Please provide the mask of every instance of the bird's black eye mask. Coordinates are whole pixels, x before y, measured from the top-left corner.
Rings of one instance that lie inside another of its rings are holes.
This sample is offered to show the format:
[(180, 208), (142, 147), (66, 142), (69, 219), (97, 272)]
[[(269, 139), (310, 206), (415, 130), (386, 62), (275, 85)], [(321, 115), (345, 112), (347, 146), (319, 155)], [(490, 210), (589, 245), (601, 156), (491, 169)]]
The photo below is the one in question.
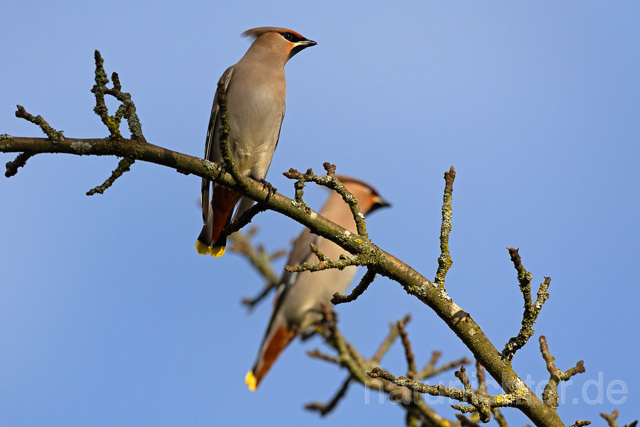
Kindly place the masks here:
[(288, 41), (295, 43), (305, 40), (307, 40), (305, 38), (291, 32), (284, 32), (279, 34), (283, 35), (281, 36), (284, 38)]

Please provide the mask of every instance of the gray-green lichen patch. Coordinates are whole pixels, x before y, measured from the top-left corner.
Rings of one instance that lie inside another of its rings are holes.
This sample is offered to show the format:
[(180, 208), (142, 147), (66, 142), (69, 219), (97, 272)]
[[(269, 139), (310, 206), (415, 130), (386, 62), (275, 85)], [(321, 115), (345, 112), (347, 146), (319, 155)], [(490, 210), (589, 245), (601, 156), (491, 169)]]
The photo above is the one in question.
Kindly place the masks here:
[(86, 154), (91, 152), (92, 146), (90, 143), (84, 142), (75, 142), (71, 143), (71, 148), (76, 152), (79, 154)]
[(8, 145), (1, 142), (1, 141), (6, 140), (10, 141), (14, 138), (11, 136), (6, 134), (2, 134), (1, 136), (0, 134), (0, 150), (4, 151), (8, 146)]
[(217, 167), (216, 163), (213, 162), (205, 159), (201, 159), (203, 165), (208, 171), (215, 170), (217, 169)]

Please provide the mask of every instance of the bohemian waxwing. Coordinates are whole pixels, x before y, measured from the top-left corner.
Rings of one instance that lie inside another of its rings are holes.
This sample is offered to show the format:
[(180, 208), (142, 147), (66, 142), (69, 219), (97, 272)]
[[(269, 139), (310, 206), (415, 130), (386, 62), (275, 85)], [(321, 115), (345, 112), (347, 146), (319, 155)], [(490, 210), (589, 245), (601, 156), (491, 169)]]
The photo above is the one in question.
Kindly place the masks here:
[[(254, 391), (279, 355), (296, 336), (314, 331), (322, 317), (321, 313), (323, 306), (331, 306), (330, 301), (335, 292), (344, 293), (355, 276), (356, 266), (349, 266), (342, 270), (332, 269), (315, 272), (283, 273), (275, 298), (273, 311), (254, 366), (246, 375), (245, 381), (250, 390)], [(306, 228), (295, 241), (287, 262), (291, 266), (299, 265), (304, 262), (315, 263), (317, 259), (310, 249), (310, 243), (314, 243), (322, 253), (332, 259), (337, 259), (346, 251), (331, 241), (313, 234)], [(358, 200), (361, 212), (365, 215), (381, 207), (390, 206), (370, 185), (356, 179), (342, 176), (338, 178)], [(319, 214), (350, 231), (356, 234), (356, 225), (349, 207), (338, 193), (332, 192)]]
[[(265, 178), (278, 142), (281, 126), (285, 113), (286, 82), (284, 68), (287, 61), (300, 51), (317, 43), (291, 30), (274, 27), (261, 27), (245, 31), (242, 35), (255, 40), (240, 61), (226, 70), (220, 79), (226, 94), (230, 128), (229, 144), (233, 159), (240, 174), (263, 182)], [(240, 202), (235, 219), (252, 206), (253, 201), (222, 186), (214, 184), (211, 200), (209, 195), (210, 181), (203, 178), (201, 191), (202, 211), (204, 225), (196, 243), (198, 253), (219, 257), (223, 255), (226, 245), (226, 236), (222, 235), (222, 230), (230, 223), (235, 206)], [(220, 122), (217, 89), (214, 99), (205, 145), (205, 159), (216, 162), (221, 162), (219, 139)]]

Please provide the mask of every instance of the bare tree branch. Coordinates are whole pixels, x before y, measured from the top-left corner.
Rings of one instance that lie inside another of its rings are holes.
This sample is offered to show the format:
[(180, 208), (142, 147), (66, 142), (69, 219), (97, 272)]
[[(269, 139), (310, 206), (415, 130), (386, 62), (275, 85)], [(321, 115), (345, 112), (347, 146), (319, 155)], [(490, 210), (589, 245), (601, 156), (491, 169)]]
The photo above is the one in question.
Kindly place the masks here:
[[(32, 122), (42, 129), (47, 138), (35, 138), (0, 136), (0, 152), (19, 153), (15, 161), (7, 163), (7, 175), (12, 176), (32, 155), (48, 153), (64, 153), (78, 155), (114, 156), (135, 161), (145, 161), (174, 169), (185, 174), (193, 174), (229, 188), (261, 204), (259, 208), (274, 210), (304, 225), (315, 234), (328, 239), (352, 254), (352, 257), (332, 261), (336, 268), (345, 265), (364, 265), (370, 270), (399, 283), (405, 291), (432, 309), (459, 338), (504, 390), (502, 405), (493, 405), (492, 396), (477, 396), (480, 400), (471, 406), (477, 407), (489, 398), (488, 406), (516, 406), (537, 426), (564, 426), (553, 406), (546, 404), (553, 400), (549, 393), (541, 400), (526, 385), (513, 369), (509, 357), (503, 357), (470, 315), (453, 301), (444, 288), (448, 250), (447, 240), (441, 238), (441, 257), (435, 283), (429, 280), (407, 264), (376, 246), (369, 240), (364, 219), (355, 199), (335, 177), (335, 166), (325, 163), (326, 176), (291, 171), (286, 175), (296, 180), (294, 200), (272, 192), (265, 185), (239, 175), (232, 166), (232, 160), (222, 144), (224, 167), (209, 161), (150, 144), (145, 140), (130, 94), (123, 92), (117, 74), (112, 74), (113, 88), (106, 88), (108, 81), (99, 52), (96, 52), (96, 84), (93, 91), (96, 98), (96, 111), (109, 131), (109, 137), (101, 139), (66, 138), (39, 116), (34, 117), (19, 106), (16, 115)], [(322, 217), (307, 207), (302, 199), (305, 182), (314, 182), (337, 191), (349, 205), (356, 221), (358, 233), (354, 234)], [(363, 374), (362, 367), (370, 362), (360, 356), (357, 351), (345, 342), (337, 330), (329, 339), (340, 355), (341, 364), (349, 369), (355, 379), (370, 387), (390, 391), (399, 390), (398, 384), (419, 390), (424, 386), (406, 379), (395, 379), (381, 382)], [(409, 407), (430, 425), (444, 420), (419, 401)], [(104, 95), (114, 96), (121, 104), (114, 115), (110, 116), (104, 102)], [(132, 137), (128, 139), (123, 138), (120, 131), (120, 123), (123, 118), (127, 120)], [(448, 234), (450, 218), (444, 211), (441, 237)], [(223, 120), (226, 113), (223, 96), (220, 103)], [(553, 388), (553, 375), (547, 387)], [(381, 378), (385, 371), (376, 371)], [(447, 392), (455, 396), (457, 392), (452, 390)], [(114, 173), (111, 182), (117, 178)]]

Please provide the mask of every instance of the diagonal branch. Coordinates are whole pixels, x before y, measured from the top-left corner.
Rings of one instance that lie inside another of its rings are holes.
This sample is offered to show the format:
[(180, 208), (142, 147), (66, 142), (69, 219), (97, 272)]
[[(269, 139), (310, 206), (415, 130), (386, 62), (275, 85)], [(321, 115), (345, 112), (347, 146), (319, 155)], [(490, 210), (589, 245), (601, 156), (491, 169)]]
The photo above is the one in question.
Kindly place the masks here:
[[(509, 361), (504, 359), (470, 314), (456, 304), (443, 287), (431, 281), (407, 264), (376, 246), (367, 238), (364, 222), (357, 213), (356, 204), (350, 203), (358, 225), (358, 234), (350, 233), (313, 211), (300, 206), (292, 200), (279, 194), (272, 194), (265, 186), (250, 179), (239, 182), (212, 162), (149, 144), (133, 128), (131, 140), (115, 135), (105, 139), (86, 139), (62, 138), (59, 132), (54, 133), (61, 138), (31, 138), (4, 136), (0, 139), (0, 152), (13, 153), (64, 153), (78, 155), (108, 155), (149, 162), (172, 168), (185, 174), (192, 174), (211, 180), (255, 201), (264, 203), (266, 208), (280, 213), (309, 228), (312, 233), (328, 239), (359, 258), (361, 264), (374, 268), (377, 273), (399, 283), (405, 291), (432, 309), (459, 338), (488, 372), (501, 386), (507, 395), (516, 395), (521, 397), (517, 406), (535, 425), (555, 427), (564, 425), (555, 410), (543, 403), (515, 372)], [(328, 166), (328, 175), (322, 178), (340, 189)], [(135, 127), (137, 116), (131, 114), (130, 128)], [(117, 117), (123, 116), (131, 110), (123, 111)], [(345, 192), (343, 198), (350, 198)]]
[(120, 138), (108, 139), (79, 139), (67, 138), (55, 144), (46, 138), (0, 137), (0, 152), (65, 153), (79, 155), (107, 155), (134, 158), (168, 167), (212, 180), (256, 201), (263, 202), (268, 209), (281, 213), (308, 228), (315, 234), (327, 238), (354, 255), (366, 254), (367, 266), (374, 266), (377, 273), (398, 282), (405, 291), (433, 309), (436, 314), (455, 332), (496, 381), (509, 393), (519, 392), (524, 395), (525, 404), (519, 407), (537, 426), (562, 426), (562, 422), (554, 410), (543, 404), (518, 376), (509, 363), (502, 359), (498, 351), (474, 320), (452, 300), (445, 290), (431, 282), (407, 264), (368, 241), (344, 229), (314, 212), (296, 207), (293, 200), (279, 194), (268, 197), (269, 191), (256, 181), (248, 180), (248, 188), (241, 187), (230, 175), (219, 170), (215, 163), (143, 142)]

